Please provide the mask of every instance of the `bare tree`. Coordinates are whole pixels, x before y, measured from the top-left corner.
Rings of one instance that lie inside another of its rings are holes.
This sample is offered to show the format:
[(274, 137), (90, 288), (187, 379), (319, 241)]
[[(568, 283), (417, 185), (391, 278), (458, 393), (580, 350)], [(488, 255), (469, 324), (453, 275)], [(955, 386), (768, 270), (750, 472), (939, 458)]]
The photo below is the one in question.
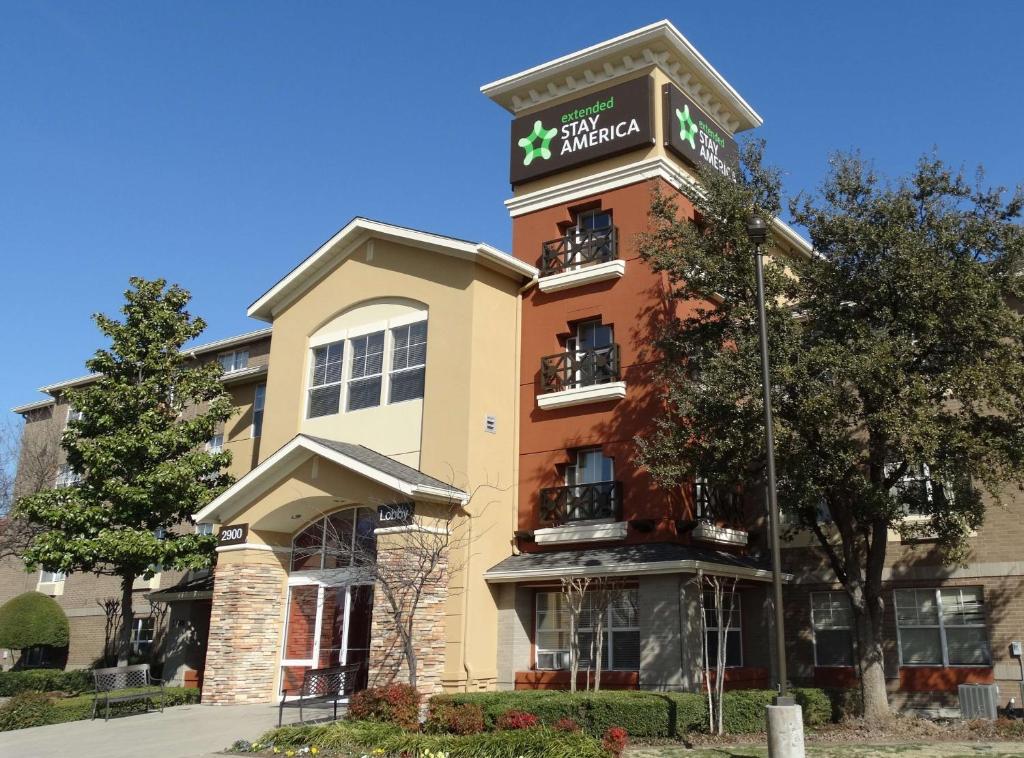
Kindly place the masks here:
[(604, 641), (609, 614), (614, 605), (622, 599), (625, 593), (626, 584), (623, 580), (613, 577), (603, 576), (594, 578), (590, 592), (590, 608), (592, 616), (593, 644), (594, 677), (592, 687), (593, 691), (599, 691), (603, 664)]
[[(698, 589), (700, 599), (703, 677), (708, 700), (709, 728), (712, 733), (719, 735), (724, 733), (722, 708), (727, 654), (727, 640), (737, 600), (735, 592), (736, 580), (701, 573), (698, 577)], [(711, 658), (708, 640), (710, 628), (708, 621), (708, 613), (714, 614), (716, 633), (714, 656), (714, 675), (712, 683)], [(707, 607), (706, 596), (710, 596), (712, 608)]]
[(41, 421), (30, 431), (26, 429), (20, 432), (12, 423), (0, 423), (0, 560), (7, 558), (16, 558), (20, 560), (26, 548), (40, 529), (29, 521), (12, 516), (10, 511), (15, 501), (22, 496), (33, 494), (53, 486), (57, 478), (60, 456), (60, 433), (57, 424)]
[(561, 590), (569, 617), (570, 692), (575, 692), (577, 688), (577, 679), (579, 667), (580, 646), (579, 641), (579, 624), (585, 597), (592, 580), (590, 577), (562, 577), (561, 582)]

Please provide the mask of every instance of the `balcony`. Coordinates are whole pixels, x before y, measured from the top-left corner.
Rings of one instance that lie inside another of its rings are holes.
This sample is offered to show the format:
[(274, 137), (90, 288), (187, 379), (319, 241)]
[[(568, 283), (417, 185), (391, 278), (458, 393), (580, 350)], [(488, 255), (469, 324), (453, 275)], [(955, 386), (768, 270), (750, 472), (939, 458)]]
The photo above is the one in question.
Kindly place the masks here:
[(619, 345), (611, 345), (607, 347), (581, 351), (571, 351), (543, 357), (541, 361), (541, 393), (537, 397), (538, 406), (542, 409), (562, 408), (587, 403), (622, 399), (625, 395), (625, 382), (621, 381)]
[(625, 261), (618, 260), (617, 229), (613, 226), (594, 230), (575, 229), (566, 236), (543, 243), (538, 284), (541, 291), (547, 293), (621, 277), (625, 270)]
[(534, 539), (539, 544), (565, 544), (570, 543), (620, 540), (625, 538), (627, 525), (621, 519), (621, 486), (618, 481), (603, 482), (542, 489), (540, 493), (540, 521), (549, 526), (534, 531)]
[(748, 541), (748, 533), (745, 529), (736, 528), (744, 523), (743, 495), (735, 489), (716, 488), (711, 486), (702, 478), (698, 477), (694, 485), (694, 501), (697, 519), (697, 523), (691, 535), (696, 539), (721, 545), (744, 546)]

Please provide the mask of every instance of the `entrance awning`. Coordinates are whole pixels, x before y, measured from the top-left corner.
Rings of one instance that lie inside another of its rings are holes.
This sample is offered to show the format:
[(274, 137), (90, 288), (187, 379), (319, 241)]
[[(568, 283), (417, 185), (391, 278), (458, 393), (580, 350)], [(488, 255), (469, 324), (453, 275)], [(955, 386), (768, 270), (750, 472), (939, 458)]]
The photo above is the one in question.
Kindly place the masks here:
[[(694, 573), (699, 570), (712, 574), (770, 582), (772, 575), (769, 564), (755, 559), (706, 548), (668, 543), (651, 543), (582, 550), (571, 550), (525, 553), (507, 558), (485, 572), (484, 577), (490, 583), (502, 583), (558, 579), (568, 576), (630, 576), (683, 573)], [(789, 581), (793, 575), (783, 573), (783, 579)]]
[(147, 597), (152, 602), (174, 602), (211, 599), (214, 579), (211, 568), (187, 572), (175, 585), (149, 593)]

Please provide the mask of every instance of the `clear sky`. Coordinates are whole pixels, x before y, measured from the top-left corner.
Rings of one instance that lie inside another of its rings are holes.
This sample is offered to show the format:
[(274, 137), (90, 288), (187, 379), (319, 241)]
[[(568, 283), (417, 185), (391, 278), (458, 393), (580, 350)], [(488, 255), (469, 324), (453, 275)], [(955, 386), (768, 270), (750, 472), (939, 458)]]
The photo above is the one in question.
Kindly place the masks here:
[(245, 317), (246, 306), (356, 214), (509, 248), (507, 113), (478, 92), (483, 84), (668, 16), (763, 117), (770, 160), (786, 170), (789, 191), (818, 185), (832, 150), (858, 148), (888, 174), (905, 172), (933, 145), (950, 163), (986, 166), (993, 184), (1024, 182), (1022, 2), (642, 2), (366, 2), (19, 2), (0, 0), (0, 301), (3, 329), (0, 375), (0, 418), (15, 419), (6, 409), (39, 398), (36, 387), (84, 373), (83, 361), (102, 343), (89, 314), (117, 310), (129, 276), (164, 277), (193, 291), (195, 311), (210, 322), (204, 342), (261, 327)]

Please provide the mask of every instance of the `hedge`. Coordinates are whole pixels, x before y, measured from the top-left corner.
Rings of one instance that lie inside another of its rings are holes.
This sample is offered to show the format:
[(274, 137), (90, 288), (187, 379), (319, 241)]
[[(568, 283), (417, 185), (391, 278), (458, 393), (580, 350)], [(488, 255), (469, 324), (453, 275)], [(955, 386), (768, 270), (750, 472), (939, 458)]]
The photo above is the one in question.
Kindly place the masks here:
[[(39, 692), (22, 692), (0, 706), (0, 731), (4, 731), (87, 719), (91, 717), (94, 698), (93, 694), (84, 694), (69, 698), (52, 699)], [(165, 707), (199, 702), (199, 689), (168, 686), (165, 690)], [(111, 704), (111, 715), (120, 715), (146, 710), (146, 703), (141, 701)], [(159, 707), (159, 698), (150, 707)], [(99, 710), (98, 717), (103, 715), (103, 710)]]
[[(608, 758), (598, 739), (579, 733), (558, 732), (543, 728), (488, 732), (468, 735), (436, 735), (406, 732), (393, 725), (377, 722), (341, 721), (328, 724), (281, 728), (267, 733), (249, 747), (256, 752), (275, 747), (285, 753), (287, 749), (314, 746), (326, 751), (339, 751), (356, 749), (369, 753), (378, 750), (387, 755), (418, 755), (427, 750), (435, 754), (442, 753), (449, 758), (478, 758), (483, 755), (492, 758)], [(235, 743), (233, 749), (243, 748), (243, 743)]]
[(92, 672), (87, 670), (66, 671), (58, 669), (33, 669), (31, 670), (6, 671), (0, 672), (0, 696), (7, 697), (29, 691), (44, 692), (58, 691), (75, 693), (90, 690), (94, 687)]
[[(474, 703), (482, 709), (488, 729), (493, 729), (498, 718), (506, 711), (513, 709), (526, 711), (537, 716), (544, 725), (551, 726), (561, 718), (572, 718), (591, 737), (601, 737), (610, 726), (621, 726), (635, 739), (683, 737), (689, 732), (708, 732), (707, 696), (703, 693), (608, 691), (596, 693), (542, 691), (526, 691), (448, 694), (433, 696), (432, 705)], [(765, 723), (765, 707), (777, 693), (771, 690), (737, 690), (724, 693), (723, 726), (728, 734), (754, 733), (763, 731)], [(792, 694), (802, 707), (805, 726), (819, 726), (832, 720), (834, 702), (824, 690), (804, 688), (792, 690)]]

